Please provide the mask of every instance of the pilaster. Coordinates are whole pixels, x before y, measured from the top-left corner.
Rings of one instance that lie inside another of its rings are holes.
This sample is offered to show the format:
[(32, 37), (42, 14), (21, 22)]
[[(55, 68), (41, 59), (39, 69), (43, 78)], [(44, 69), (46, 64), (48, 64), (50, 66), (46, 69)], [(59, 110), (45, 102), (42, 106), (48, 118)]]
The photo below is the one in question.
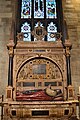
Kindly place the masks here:
[(68, 100), (73, 100), (74, 98), (74, 87), (72, 85), (71, 74), (70, 61), (70, 55), (71, 45), (72, 47), (70, 40), (65, 40), (64, 47), (65, 45), (65, 52), (66, 58), (67, 72), (67, 96)]
[(13, 91), (13, 60), (14, 48), (14, 44), (13, 40), (10, 40), (9, 44), (7, 44), (8, 49), (9, 53), (9, 62), (8, 75), (8, 85), (6, 89), (6, 99), (11, 100), (13, 99), (13, 93), (12, 95)]

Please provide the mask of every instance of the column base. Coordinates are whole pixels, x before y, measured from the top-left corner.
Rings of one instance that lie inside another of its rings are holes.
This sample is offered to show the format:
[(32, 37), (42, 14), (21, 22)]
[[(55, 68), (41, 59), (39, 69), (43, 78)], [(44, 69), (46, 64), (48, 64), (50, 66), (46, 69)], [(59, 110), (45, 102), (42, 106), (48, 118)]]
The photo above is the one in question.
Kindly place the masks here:
[(68, 88), (68, 100), (74, 100), (75, 99), (74, 96), (74, 87), (71, 85), (69, 85)]
[(13, 99), (13, 87), (12, 86), (8, 86), (7, 88), (6, 86), (6, 100), (8, 101), (12, 101)]

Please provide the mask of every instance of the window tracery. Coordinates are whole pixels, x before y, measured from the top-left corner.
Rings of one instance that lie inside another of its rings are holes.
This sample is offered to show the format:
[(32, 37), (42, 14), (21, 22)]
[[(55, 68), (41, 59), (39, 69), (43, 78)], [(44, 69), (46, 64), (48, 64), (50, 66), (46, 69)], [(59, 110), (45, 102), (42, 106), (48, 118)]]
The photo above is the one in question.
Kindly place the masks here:
[[(19, 15), (19, 13), (18, 12), (19, 18), (18, 16), (19, 21), (18, 25), (16, 26), (18, 26), (17, 33), (23, 32), (22, 33), (24, 34), (24, 38), (23, 41), (35, 41), (36, 38), (30, 33), (34, 30), (34, 27), (35, 29), (37, 23), (40, 21), (43, 25), (47, 33), (43, 39), (45, 41), (56, 41), (56, 39), (53, 33), (61, 32), (61, 26), (60, 28), (61, 24), (61, 17), (60, 15), (62, 14), (61, 10), (62, 10), (60, 5), (61, 0), (60, 1), (58, 0), (19, 0), (19, 10), (21, 10)], [(51, 30), (52, 29), (54, 30)]]
[(44, 18), (44, 0), (34, 0), (34, 18)]
[(56, 10), (56, 1), (54, 0), (46, 0), (46, 17), (49, 18), (56, 18), (57, 17), (56, 13), (57, 15)]
[(25, 34), (24, 35), (23, 41), (27, 41), (25, 40), (30, 41), (31, 41), (31, 30), (30, 23), (29, 25), (26, 21), (21, 27), (21, 32)]
[(31, 0), (22, 0), (21, 7), (21, 18), (31, 18), (31, 9), (32, 7)]
[(47, 35), (47, 40), (50, 41), (55, 41), (56, 39), (54, 34), (57, 32), (57, 28), (55, 24), (52, 22), (48, 25), (47, 30), (48, 34)]

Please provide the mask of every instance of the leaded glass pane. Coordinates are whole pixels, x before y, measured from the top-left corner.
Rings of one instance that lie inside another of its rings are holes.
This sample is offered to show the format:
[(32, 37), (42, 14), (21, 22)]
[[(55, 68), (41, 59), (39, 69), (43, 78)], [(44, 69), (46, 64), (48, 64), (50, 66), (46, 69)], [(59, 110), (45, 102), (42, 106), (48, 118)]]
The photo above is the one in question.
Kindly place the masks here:
[(47, 41), (55, 41), (56, 39), (54, 35), (54, 33), (58, 32), (57, 31), (57, 28), (55, 24), (52, 22), (48, 25), (47, 29), (47, 33), (48, 31), (47, 36)]
[(31, 18), (31, 11), (32, 5), (31, 0), (22, 0), (21, 13), (21, 18)]
[[(38, 27), (38, 25), (37, 18), (39, 22), (39, 18), (40, 20), (40, 27), (42, 27), (47, 31), (47, 35), (42, 36), (42, 38), (40, 39), (50, 41), (55, 41), (56, 39), (54, 35), (55, 32), (56, 34), (57, 30), (56, 24), (54, 24), (53, 22), (49, 22), (53, 20), (54, 21), (55, 19), (59, 19), (57, 17), (56, 4), (56, 0), (21, 0), (21, 21), (22, 21), (21, 25), (25, 19), (27, 21), (29, 18), (29, 21), (24, 23), (21, 27), (21, 32), (25, 33), (24, 34), (24, 39), (22, 40), (27, 41), (31, 41), (31, 28), (33, 29), (34, 26), (34, 29)], [(39, 29), (36, 33), (39, 37), (39, 35), (44, 35), (41, 33), (44, 33), (40, 30)], [(39, 39), (34, 35), (33, 34), (34, 38), (34, 42), (35, 41)], [(45, 22), (45, 26), (44, 24)], [(45, 27), (46, 25), (46, 29)], [(56, 23), (56, 20), (55, 22)]]
[(24, 39), (22, 40), (27, 41), (31, 41), (31, 30), (30, 23), (29, 25), (26, 21), (22, 26), (21, 28), (21, 32), (24, 33)]
[(44, 0), (34, 0), (34, 18), (44, 18)]
[(49, 18), (56, 18), (56, 4), (55, 0), (46, 0), (46, 17)]

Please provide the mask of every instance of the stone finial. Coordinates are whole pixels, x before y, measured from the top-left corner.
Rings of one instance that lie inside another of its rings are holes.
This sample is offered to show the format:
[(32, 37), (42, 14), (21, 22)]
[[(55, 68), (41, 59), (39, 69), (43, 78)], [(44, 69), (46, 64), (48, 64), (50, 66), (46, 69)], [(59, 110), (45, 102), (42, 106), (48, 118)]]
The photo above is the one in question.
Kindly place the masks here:
[(23, 41), (24, 35), (24, 33), (20, 32), (22, 33), (19, 33), (17, 34), (17, 38), (19, 41)]

